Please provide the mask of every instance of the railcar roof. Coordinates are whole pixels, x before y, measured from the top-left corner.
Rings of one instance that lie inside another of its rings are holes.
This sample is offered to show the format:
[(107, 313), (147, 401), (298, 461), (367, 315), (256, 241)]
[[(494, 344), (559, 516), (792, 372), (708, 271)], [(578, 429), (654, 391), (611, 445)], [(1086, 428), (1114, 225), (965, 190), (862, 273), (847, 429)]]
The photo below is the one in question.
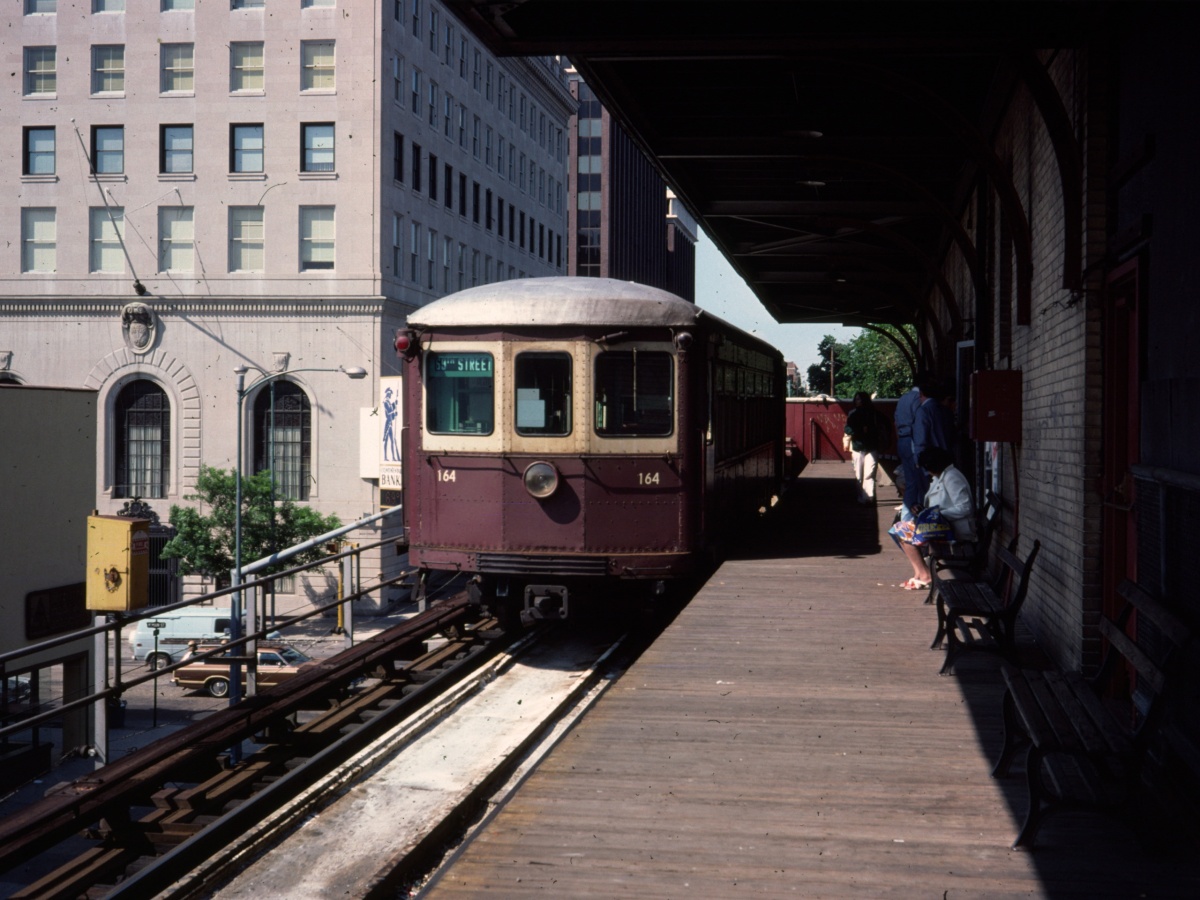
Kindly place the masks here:
[(605, 278), (577, 277), (548, 277), (510, 280), (467, 289), (434, 301), (408, 315), (409, 326), (430, 327), (531, 325), (548, 326), (692, 326), (704, 317), (732, 328), (727, 323), (669, 292), (635, 283)]

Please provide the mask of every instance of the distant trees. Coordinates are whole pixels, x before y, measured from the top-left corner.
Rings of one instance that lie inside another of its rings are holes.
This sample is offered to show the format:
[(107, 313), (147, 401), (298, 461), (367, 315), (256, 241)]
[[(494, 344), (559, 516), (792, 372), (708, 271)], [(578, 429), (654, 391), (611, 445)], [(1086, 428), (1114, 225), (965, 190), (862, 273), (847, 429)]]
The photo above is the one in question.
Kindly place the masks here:
[[(185, 499), (200, 502), (200, 509), (171, 505), (169, 520), (178, 532), (163, 548), (161, 557), (178, 559), (181, 574), (199, 574), (214, 578), (218, 587), (228, 587), (235, 551), (236, 474), (224, 470), (202, 465), (194, 494), (185, 495)], [(270, 471), (265, 471), (242, 479), (242, 566), (275, 552), (336, 529), (342, 524), (336, 516), (323, 516), (309, 507), (297, 505), (289, 500), (277, 500)], [(275, 568), (279, 570), (319, 559), (325, 554), (323, 548), (314, 549)]]
[[(911, 387), (913, 374), (906, 359), (894, 342), (874, 331), (866, 329), (846, 343), (837, 342), (831, 335), (824, 336), (818, 345), (819, 363), (809, 366), (807, 373), (809, 389), (814, 393), (823, 393), (846, 398), (861, 390), (882, 397), (898, 397)], [(899, 336), (901, 330), (906, 331), (910, 339), (915, 340), (915, 333), (912, 326), (881, 326)]]

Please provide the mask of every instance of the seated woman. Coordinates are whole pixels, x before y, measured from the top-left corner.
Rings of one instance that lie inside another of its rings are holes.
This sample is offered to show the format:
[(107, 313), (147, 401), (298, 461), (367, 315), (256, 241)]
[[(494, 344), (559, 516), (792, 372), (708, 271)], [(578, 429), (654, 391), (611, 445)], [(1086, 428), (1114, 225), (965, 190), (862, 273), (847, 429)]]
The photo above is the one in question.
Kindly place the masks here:
[[(976, 540), (975, 514), (970, 485), (965, 477), (953, 464), (953, 455), (947, 450), (937, 446), (927, 448), (919, 454), (917, 464), (933, 477), (923, 505), (916, 506), (912, 511), (915, 516), (921, 509), (937, 507), (944, 518), (952, 525), (955, 541), (972, 541)], [(896, 525), (893, 537), (912, 566), (913, 576), (902, 585), (906, 590), (927, 590), (931, 581), (930, 570), (919, 548), (912, 543), (913, 522)]]

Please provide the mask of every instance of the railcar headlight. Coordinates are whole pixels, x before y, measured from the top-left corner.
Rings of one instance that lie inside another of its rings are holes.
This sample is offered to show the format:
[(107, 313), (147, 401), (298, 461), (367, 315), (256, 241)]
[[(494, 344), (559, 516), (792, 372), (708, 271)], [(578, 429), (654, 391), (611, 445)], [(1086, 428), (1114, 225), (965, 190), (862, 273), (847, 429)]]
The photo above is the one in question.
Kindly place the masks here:
[(552, 464), (542, 461), (532, 463), (526, 468), (523, 478), (526, 489), (534, 498), (543, 499), (550, 497), (557, 489), (559, 482), (559, 474), (557, 470)]

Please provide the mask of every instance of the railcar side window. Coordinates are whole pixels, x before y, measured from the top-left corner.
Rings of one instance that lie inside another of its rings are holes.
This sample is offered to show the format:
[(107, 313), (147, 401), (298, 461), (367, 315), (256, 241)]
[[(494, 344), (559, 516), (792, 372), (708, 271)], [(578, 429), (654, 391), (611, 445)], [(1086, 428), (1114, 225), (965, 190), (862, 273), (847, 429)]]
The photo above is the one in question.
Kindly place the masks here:
[(524, 436), (563, 436), (571, 433), (571, 380), (572, 360), (568, 353), (527, 352), (517, 355), (515, 362), (516, 402), (516, 432)]
[(594, 405), (596, 433), (603, 436), (669, 436), (673, 429), (673, 370), (671, 353), (663, 351), (635, 351), (605, 351), (596, 356)]
[(494, 427), (494, 362), (491, 354), (467, 352), (432, 352), (427, 355), (425, 374), (426, 400), (426, 427), (429, 432), (441, 434), (491, 434)]

